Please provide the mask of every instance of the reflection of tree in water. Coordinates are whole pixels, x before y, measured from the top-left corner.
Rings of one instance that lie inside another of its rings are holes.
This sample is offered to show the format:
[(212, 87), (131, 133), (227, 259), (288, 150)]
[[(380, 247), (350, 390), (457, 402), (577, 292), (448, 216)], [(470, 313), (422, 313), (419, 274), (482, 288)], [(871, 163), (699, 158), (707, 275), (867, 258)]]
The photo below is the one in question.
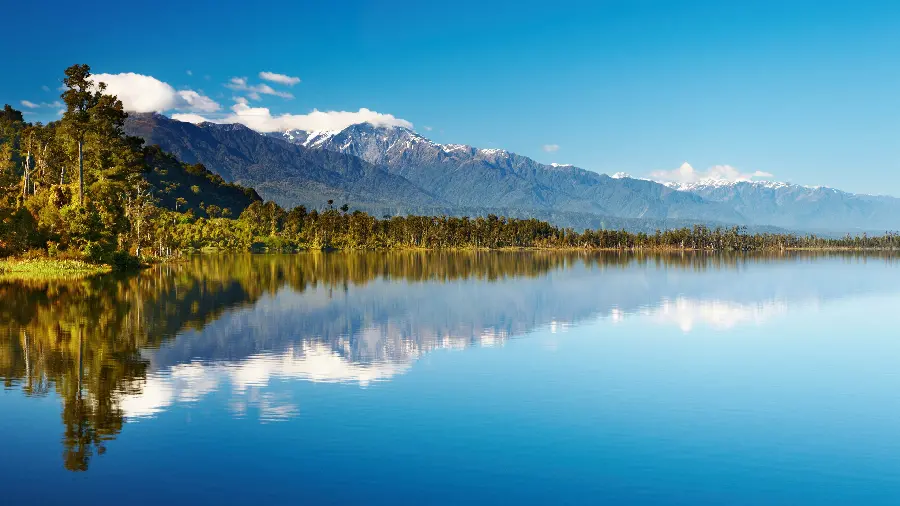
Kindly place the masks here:
[(62, 400), (64, 463), (69, 470), (87, 470), (91, 457), (104, 453), (106, 443), (122, 430), (125, 416), (119, 404), (122, 396), (141, 392), (149, 367), (140, 350), (156, 348), (186, 328), (200, 330), (230, 308), (253, 303), (265, 294), (273, 295), (285, 285), (300, 293), (314, 286), (342, 290), (378, 279), (441, 282), (470, 279), (493, 281), (506, 278), (535, 277), (582, 262), (598, 269), (617, 269), (638, 263), (690, 270), (740, 268), (741, 263), (793, 259), (799, 254), (759, 256), (712, 256), (701, 254), (646, 255), (627, 253), (486, 252), (454, 253), (387, 253), (207, 256), (193, 257), (184, 262), (157, 266), (130, 277), (111, 276), (64, 282), (24, 282), (0, 284), (0, 374), (7, 388), (18, 387), (28, 396), (43, 396), (54, 390)]
[(118, 405), (118, 398), (136, 388), (146, 375), (148, 364), (140, 355), (141, 348), (155, 347), (186, 325), (201, 326), (229, 306), (249, 301), (252, 297), (226, 268), (210, 271), (200, 265), (186, 264), (156, 268), (132, 277), (105, 277), (72, 282), (25, 282), (0, 285), (0, 373), (7, 388), (18, 384), (28, 396), (46, 395), (52, 388), (63, 399), (64, 461), (67, 470), (86, 470), (92, 455), (104, 453), (104, 444), (121, 430), (124, 416)]
[(421, 254), (399, 255), (334, 255), (313, 254), (290, 256), (230, 256), (194, 257), (185, 262), (155, 267), (129, 277), (108, 276), (77, 281), (46, 282), (32, 281), (0, 284), (0, 374), (7, 389), (17, 385), (27, 396), (43, 396), (54, 390), (62, 400), (64, 463), (67, 470), (87, 470), (91, 457), (105, 453), (105, 443), (121, 431), (125, 417), (117, 402), (122, 396), (140, 389), (149, 365), (139, 351), (156, 347), (185, 328), (201, 329), (229, 308), (253, 302), (266, 292), (272, 294), (287, 284), (299, 290), (318, 285), (341, 287), (381, 277), (417, 280), (474, 277), (485, 279), (519, 275), (538, 275), (557, 262), (545, 261), (498, 260), (488, 255), (460, 255), (453, 261)]

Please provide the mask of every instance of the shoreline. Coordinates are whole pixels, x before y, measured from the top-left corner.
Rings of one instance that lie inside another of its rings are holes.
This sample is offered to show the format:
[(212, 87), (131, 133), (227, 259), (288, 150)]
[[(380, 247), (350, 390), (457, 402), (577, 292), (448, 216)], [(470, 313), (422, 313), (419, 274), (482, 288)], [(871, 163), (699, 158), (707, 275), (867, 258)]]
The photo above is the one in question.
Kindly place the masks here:
[[(261, 248), (248, 250), (208, 248), (184, 252), (176, 256), (143, 259), (140, 268), (162, 263), (176, 263), (194, 255), (245, 253), (256, 254), (345, 253), (379, 252), (419, 253), (460, 252), (555, 252), (566, 253), (581, 252), (670, 254), (675, 253), (730, 254), (809, 252), (814, 253), (900, 253), (899, 248), (809, 247), (765, 248), (740, 250), (732, 249), (709, 249), (666, 247), (637, 247), (615, 248), (575, 247), (507, 247), (493, 248), (447, 247), (436, 248), (397, 247), (393, 248), (373, 248), (317, 249), (299, 248), (282, 250)], [(76, 279), (112, 273), (116, 270), (109, 264), (94, 264), (74, 259), (34, 258), (7, 257), (0, 260), (0, 280), (41, 280)]]
[[(900, 254), (900, 249), (892, 248), (860, 248), (838, 247), (804, 248), (765, 248), (745, 250), (720, 250), (660, 247), (648, 248), (633, 247), (629, 248), (596, 248), (574, 247), (565, 248), (543, 247), (463, 248), (399, 248), (369, 249), (365, 248), (320, 250), (312, 249), (274, 250), (237, 250), (206, 248), (166, 258), (146, 258), (140, 265), (141, 269), (156, 264), (178, 263), (193, 255), (237, 254), (244, 253), (260, 255), (275, 254), (332, 253), (357, 253), (370, 252), (377, 253), (438, 253), (442, 252), (459, 253), (467, 252), (478, 253), (498, 252), (589, 253), (620, 253), (673, 254), (682, 253), (717, 255), (768, 253), (840, 253), (876, 254), (895, 253)], [(44, 258), (25, 258), (9, 257), (0, 260), (0, 281), (60, 281), (85, 279), (90, 277), (109, 274), (116, 271), (110, 264), (93, 264), (81, 260)]]

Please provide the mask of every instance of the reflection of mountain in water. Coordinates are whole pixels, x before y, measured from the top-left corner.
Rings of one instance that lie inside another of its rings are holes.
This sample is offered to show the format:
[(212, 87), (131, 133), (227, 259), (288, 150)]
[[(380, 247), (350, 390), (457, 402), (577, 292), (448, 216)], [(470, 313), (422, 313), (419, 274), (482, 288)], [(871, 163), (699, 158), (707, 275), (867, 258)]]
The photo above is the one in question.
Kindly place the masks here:
[(380, 278), (362, 284), (316, 286), (299, 291), (288, 285), (246, 307), (229, 312), (199, 331), (181, 333), (173, 342), (146, 354), (156, 369), (192, 361), (238, 361), (262, 352), (277, 352), (300, 343), (323, 343), (352, 364), (374, 364), (387, 361), (406, 362), (432, 349), (494, 343), (552, 323), (571, 325), (595, 317), (623, 318), (632, 315), (647, 315), (685, 327), (703, 321), (722, 329), (744, 322), (757, 322), (786, 311), (791, 304), (817, 303), (855, 293), (892, 291), (896, 285), (890, 277), (863, 274), (865, 268), (882, 269), (883, 261), (871, 260), (869, 266), (839, 256), (817, 261), (762, 261), (750, 257), (716, 266), (717, 257), (700, 264), (693, 259), (686, 264), (658, 262), (655, 256), (621, 265), (598, 256), (590, 256), (534, 277), (510, 277), (489, 283), (467, 278), (433, 282), (412, 283)]
[(45, 395), (53, 391), (63, 399), (65, 465), (79, 471), (121, 430), (125, 419), (153, 415), (178, 402), (191, 402), (228, 384), (235, 394), (234, 414), (243, 414), (252, 404), (266, 421), (295, 415), (295, 403), (260, 392), (273, 378), (369, 384), (403, 373), (416, 359), (434, 349), (498, 344), (542, 326), (558, 328), (599, 317), (646, 317), (687, 330), (700, 323), (722, 328), (763, 321), (798, 304), (820, 304), (845, 295), (895, 291), (897, 281), (884, 270), (885, 258), (834, 256), (729, 257), (696, 255), (640, 256), (621, 254), (533, 253), (426, 253), (259, 255), (196, 257), (184, 263), (160, 266), (128, 278), (98, 278), (76, 283), (32, 283), (0, 285), (0, 373), (7, 387), (20, 387), (26, 395)]

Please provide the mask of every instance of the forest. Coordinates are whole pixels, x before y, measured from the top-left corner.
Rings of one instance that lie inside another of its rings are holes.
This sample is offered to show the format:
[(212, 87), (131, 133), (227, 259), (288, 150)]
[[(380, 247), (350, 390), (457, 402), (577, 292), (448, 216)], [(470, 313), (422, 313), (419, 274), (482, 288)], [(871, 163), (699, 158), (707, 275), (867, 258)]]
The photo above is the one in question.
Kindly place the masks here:
[(79, 64), (65, 69), (61, 98), (65, 108), (60, 119), (46, 124), (26, 122), (23, 113), (6, 104), (0, 116), (0, 257), (76, 259), (123, 268), (203, 249), (250, 251), (538, 248), (542, 249), (751, 251), (802, 249), (894, 249), (900, 246), (900, 236), (890, 231), (880, 236), (847, 236), (839, 239), (796, 234), (750, 234), (742, 227), (712, 229), (702, 226), (637, 234), (621, 230), (576, 230), (556, 227), (544, 221), (504, 217), (392, 216), (378, 217), (331, 202), (321, 210), (300, 206), (287, 210), (270, 201), (265, 203), (255, 191), (226, 181), (202, 164), (184, 164), (155, 146), (145, 146), (141, 139), (124, 135), (123, 126), (127, 114), (120, 99), (105, 93), (105, 84), (93, 82), (89, 65)]

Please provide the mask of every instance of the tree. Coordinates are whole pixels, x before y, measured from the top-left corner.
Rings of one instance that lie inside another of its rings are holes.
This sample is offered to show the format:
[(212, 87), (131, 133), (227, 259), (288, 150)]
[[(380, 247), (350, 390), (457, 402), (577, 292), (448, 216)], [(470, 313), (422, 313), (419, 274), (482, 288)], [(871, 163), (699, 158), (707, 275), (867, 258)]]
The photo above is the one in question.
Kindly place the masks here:
[[(0, 187), (7, 187), (16, 185), (19, 160), (19, 155), (21, 132), (24, 126), (21, 112), (14, 109), (7, 104), (0, 115)], [(13, 195), (3, 195), (3, 197), (9, 198)]]
[(106, 85), (101, 84), (98, 91), (93, 91), (94, 84), (90, 77), (90, 67), (85, 64), (76, 64), (66, 69), (63, 83), (67, 89), (62, 93), (61, 97), (65, 103), (67, 108), (63, 116), (63, 123), (78, 145), (79, 202), (83, 206), (84, 188), (84, 154), (83, 150), (85, 137), (90, 127), (90, 110), (98, 101)]
[(155, 205), (157, 200), (151, 195), (149, 185), (142, 180), (135, 183), (133, 187), (128, 190), (125, 195), (126, 205), (125, 213), (131, 226), (131, 232), (133, 236), (136, 250), (135, 255), (140, 258), (142, 245), (146, 243), (150, 235), (147, 230), (147, 225), (158, 210)]
[(15, 109), (8, 104), (5, 104), (2, 112), (0, 112), (0, 121), (4, 121), (12, 123), (17, 122), (21, 123), (24, 122), (23, 116), (22, 112)]
[(29, 193), (29, 188), (32, 183), (31, 179), (32, 163), (32, 149), (35, 145), (35, 136), (36, 138), (38, 128), (32, 125), (29, 125), (24, 128), (22, 132), (23, 142), (22, 150), (26, 152), (23, 159), (23, 175), (22, 196), (23, 202)]

